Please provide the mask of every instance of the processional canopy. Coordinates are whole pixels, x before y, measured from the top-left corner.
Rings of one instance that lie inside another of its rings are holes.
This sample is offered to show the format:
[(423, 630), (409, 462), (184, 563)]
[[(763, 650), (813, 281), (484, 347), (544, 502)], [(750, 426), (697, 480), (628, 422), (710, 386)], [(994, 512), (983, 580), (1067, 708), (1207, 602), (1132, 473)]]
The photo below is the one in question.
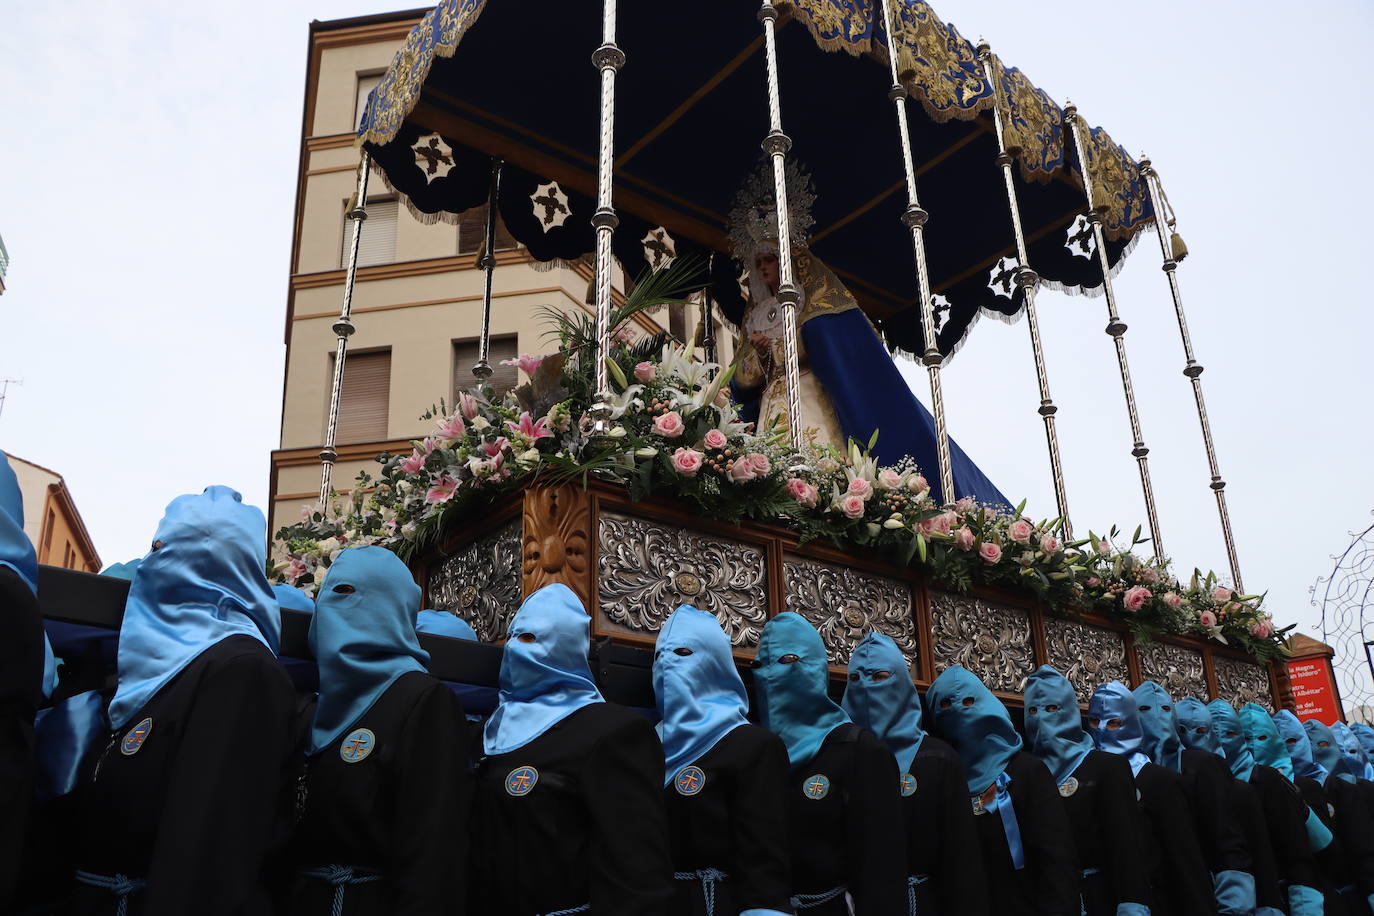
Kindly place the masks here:
[[(1101, 209), (1110, 263), (1117, 264), (1152, 215), (1145, 184), (1134, 160), (1099, 127), (1086, 130), (1086, 168), (1073, 153), (1063, 109), (1017, 70), (991, 58), (996, 94), (973, 45), (921, 0), (892, 0), (893, 37), (884, 33), (881, 0), (792, 0), (780, 3), (779, 78), (791, 152), (812, 173), (816, 196), (809, 245), (850, 288), (893, 348), (919, 354), (923, 346), (916, 279), (901, 222), (907, 205), (901, 154), (893, 134), (888, 53), (895, 46), (902, 87), (913, 102), (911, 134), (922, 206), (930, 215), (925, 234), (941, 352), (951, 355), (983, 312), (1013, 318), (1023, 306), (1015, 280), (1016, 254), (990, 112), (1000, 95), (1030, 261), (1045, 284), (1090, 291), (1103, 282), (1083, 221), (1085, 172)], [(594, 251), (600, 85), (588, 57), (601, 35), (600, 5), (506, 0), (443, 0), (414, 28), (370, 97), (357, 133), (375, 163), (412, 212), (424, 220), (449, 219), (488, 201), (493, 156), (504, 160), (498, 207), (507, 229), (538, 261), (575, 260)], [(622, 3), (617, 13), (617, 42), (627, 58), (616, 88), (614, 194), (619, 220), (612, 251), (631, 276), (684, 254), (722, 252), (712, 262), (711, 292), (725, 316), (738, 322), (744, 306), (739, 264), (730, 257), (727, 213), (742, 182), (755, 170), (768, 120), (764, 54), (754, 6), (741, 0), (694, 0), (688, 5)]]

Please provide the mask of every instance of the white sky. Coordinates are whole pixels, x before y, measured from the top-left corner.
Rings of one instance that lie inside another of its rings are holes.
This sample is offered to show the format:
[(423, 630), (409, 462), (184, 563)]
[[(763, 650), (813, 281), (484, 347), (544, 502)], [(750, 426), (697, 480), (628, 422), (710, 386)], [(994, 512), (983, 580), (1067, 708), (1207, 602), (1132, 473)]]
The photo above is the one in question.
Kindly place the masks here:
[[(0, 231), (13, 259), (0, 306), (0, 378), (21, 378), (0, 413), (0, 447), (64, 474), (106, 563), (141, 555), (168, 499), (213, 483), (229, 483), (263, 506), (280, 417), (284, 314), (308, 22), (381, 11), (367, 2), (280, 0), (271, 4), (78, 3), (18, 4), (7, 10), (0, 38), (0, 84), (6, 88), (0, 142)], [(1034, 4), (961, 0), (935, 4), (971, 41), (980, 37), (1061, 103), (1069, 99), (1134, 153), (1148, 151), (1163, 177), (1192, 254), (1179, 271), (1249, 591), (1266, 591), (1277, 620), (1317, 626), (1307, 589), (1373, 518), (1369, 352), (1374, 326), (1359, 271), (1369, 266), (1363, 218), (1374, 210), (1366, 161), (1374, 142), (1370, 82), (1361, 61), (1374, 35), (1374, 5), (1320, 1), (1302, 11), (1224, 0), (1132, 4), (1042, 0)], [(1181, 569), (1227, 567), (1194, 409), (1158, 250), (1152, 236), (1142, 242), (1116, 284), (1167, 550)], [(1142, 523), (1144, 512), (1103, 301), (1041, 292), (1039, 307), (1075, 526), (1081, 531)], [(952, 430), (1009, 498), (1027, 497), (1033, 515), (1055, 514), (1026, 326), (982, 321), (944, 375)], [(920, 370), (914, 389), (929, 401)]]

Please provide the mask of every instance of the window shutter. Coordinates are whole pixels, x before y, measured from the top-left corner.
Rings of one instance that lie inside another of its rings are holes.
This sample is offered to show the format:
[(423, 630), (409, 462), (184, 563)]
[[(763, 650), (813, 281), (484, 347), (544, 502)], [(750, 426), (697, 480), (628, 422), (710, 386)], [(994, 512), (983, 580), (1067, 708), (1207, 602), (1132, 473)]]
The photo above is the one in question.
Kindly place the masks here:
[(340, 444), (383, 440), (387, 438), (391, 354), (389, 350), (349, 354), (345, 360), (336, 441)]
[(355, 130), (359, 125), (363, 114), (366, 107), (368, 96), (372, 89), (378, 85), (381, 79), (381, 74), (366, 76), (359, 76), (357, 80), (357, 93), (353, 123)]
[[(495, 337), (490, 340), (488, 361), (494, 371), (489, 380), (495, 391), (495, 397), (499, 399), (518, 384), (518, 367), (501, 365), (501, 360), (514, 359), (517, 355), (517, 337), (513, 336)], [(454, 394), (473, 388), (476, 382), (471, 370), (478, 360), (478, 340), (454, 343)]]
[[(395, 258), (396, 235), (398, 214), (398, 202), (394, 199), (389, 200), (369, 201), (366, 208), (367, 218), (363, 223), (357, 263), (359, 267), (393, 262)], [(353, 225), (352, 220), (344, 219), (340, 266), (346, 268), (352, 239)]]

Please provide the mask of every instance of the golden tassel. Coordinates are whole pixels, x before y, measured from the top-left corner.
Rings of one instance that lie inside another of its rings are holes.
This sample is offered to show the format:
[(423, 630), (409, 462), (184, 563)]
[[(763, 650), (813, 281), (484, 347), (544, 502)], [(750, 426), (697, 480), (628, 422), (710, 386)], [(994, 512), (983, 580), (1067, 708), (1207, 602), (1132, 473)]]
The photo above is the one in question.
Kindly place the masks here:
[(1185, 259), (1188, 255), (1188, 249), (1181, 236), (1176, 230), (1171, 233), (1171, 257), (1175, 262), (1179, 262)]
[(904, 45), (898, 50), (898, 65), (897, 69), (899, 82), (905, 83), (914, 80), (917, 74), (917, 61), (914, 53), (908, 46)]

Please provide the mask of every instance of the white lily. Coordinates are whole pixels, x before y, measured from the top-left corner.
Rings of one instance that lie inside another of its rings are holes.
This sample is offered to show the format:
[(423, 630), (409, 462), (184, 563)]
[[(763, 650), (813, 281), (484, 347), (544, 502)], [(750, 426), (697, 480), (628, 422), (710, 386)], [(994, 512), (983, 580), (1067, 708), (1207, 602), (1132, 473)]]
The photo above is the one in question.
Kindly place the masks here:
[(637, 410), (642, 409), (644, 403), (636, 396), (645, 388), (641, 383), (630, 386), (620, 393), (611, 395), (608, 400), (611, 411), (611, 419), (620, 419), (632, 406)]

